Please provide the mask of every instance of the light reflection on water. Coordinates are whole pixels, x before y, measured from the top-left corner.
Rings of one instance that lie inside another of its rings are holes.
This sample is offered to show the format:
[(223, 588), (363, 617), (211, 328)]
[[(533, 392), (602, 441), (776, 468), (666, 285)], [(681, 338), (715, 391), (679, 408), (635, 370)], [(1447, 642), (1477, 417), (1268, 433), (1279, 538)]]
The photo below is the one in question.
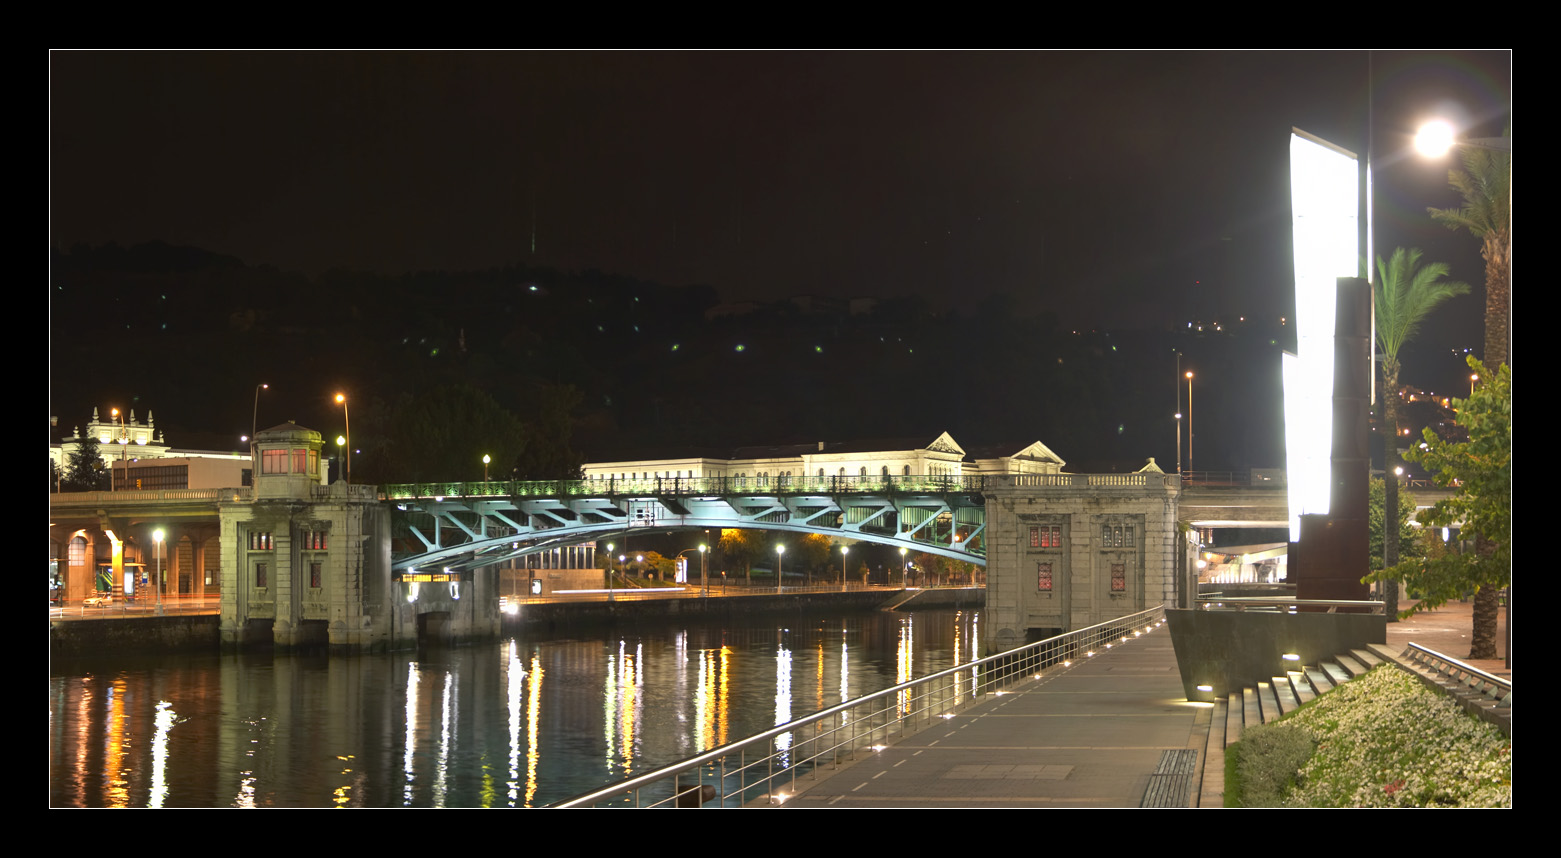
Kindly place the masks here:
[(978, 657), (975, 613), (935, 610), (912, 615), (878, 613), (751, 624), (732, 628), (686, 623), (575, 637), (523, 637), (467, 648), (329, 659), (322, 656), (216, 656), (57, 666), (50, 680), (50, 793), (53, 806), (125, 807), (406, 806), (541, 806), (700, 752), (863, 694)]

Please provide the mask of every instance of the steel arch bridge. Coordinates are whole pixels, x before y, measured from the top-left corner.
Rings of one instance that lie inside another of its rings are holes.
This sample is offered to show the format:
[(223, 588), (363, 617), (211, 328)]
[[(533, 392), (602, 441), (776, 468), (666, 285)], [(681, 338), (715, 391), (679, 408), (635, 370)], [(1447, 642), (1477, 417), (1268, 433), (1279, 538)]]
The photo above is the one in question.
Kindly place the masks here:
[(775, 477), (667, 478), (619, 480), (422, 483), (383, 486), (383, 496), (393, 507), (392, 570), (398, 573), (433, 567), (460, 570), (501, 563), (511, 558), (633, 531), (664, 531), (739, 528), (825, 534), (900, 547), (986, 565), (984, 476), (902, 476), (898, 477)]

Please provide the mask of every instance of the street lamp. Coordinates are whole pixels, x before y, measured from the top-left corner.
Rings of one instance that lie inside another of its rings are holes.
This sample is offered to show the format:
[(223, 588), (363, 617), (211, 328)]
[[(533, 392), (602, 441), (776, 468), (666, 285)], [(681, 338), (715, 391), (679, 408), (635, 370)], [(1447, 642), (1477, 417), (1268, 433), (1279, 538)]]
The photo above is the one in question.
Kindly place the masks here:
[(1187, 467), (1190, 472), (1193, 459), (1192, 452), (1192, 446), (1193, 432), (1191, 427), (1192, 417), (1192, 381), (1194, 374), (1191, 370), (1184, 373), (1188, 383), (1187, 416)]
[(899, 550), (902, 556), (902, 589), (905, 589), (908, 583), (908, 549), (902, 546)]
[(165, 535), (163, 530), (159, 528), (154, 531), (153, 536), (156, 549), (157, 563), (157, 582), (156, 586), (157, 598), (157, 614), (162, 615), (164, 611), (161, 598), (163, 586), (161, 561), (163, 540)]
[(777, 578), (777, 592), (783, 592), (783, 582), (782, 561), (785, 548), (784, 544), (777, 544), (775, 548), (777, 555), (777, 566), (776, 570)]
[(1469, 378), (1470, 380), (1470, 396), (1472, 396), (1474, 392), (1475, 386), (1479, 378), (1477, 374), (1471, 374)]
[(847, 556), (849, 551), (849, 545), (841, 545), (842, 557), (842, 590), (846, 590), (846, 584), (848, 568)]
[(252, 410), (252, 430), (249, 437), (253, 473), (258, 473), (258, 464), (254, 460), (255, 449), (254, 444), (254, 438), (258, 429), (258, 400), (259, 394), (262, 389), (268, 389), (269, 385), (265, 383), (257, 384), (255, 389), (253, 409)]
[(346, 452), (345, 471), (345, 480), (350, 486), (350, 464), (352, 451), (350, 440), (350, 417), (348, 413), (348, 407), (345, 395), (341, 393), (337, 393), (335, 397), (335, 401), (343, 406), (344, 416)]
[[(125, 472), (126, 481), (128, 486), (128, 465), (126, 460), (128, 440), (128, 433), (124, 416), (117, 408), (111, 408), (111, 417), (115, 419), (120, 429), (117, 441), (121, 446), (121, 459)], [(116, 490), (114, 480), (114, 471), (111, 464), (110, 468), (111, 472), (111, 492)]]
[(708, 597), (707, 567), (708, 553), (708, 545), (704, 543), (700, 543), (699, 549), (701, 556), (701, 590), (702, 596)]
[(491, 460), (489, 454), (484, 454), (482, 458), (484, 466), (484, 481), (486, 484), (489, 480), (489, 471), (488, 467)]
[(346, 438), (339, 434), (336, 440), (338, 448), (338, 462), (344, 466), (345, 460), (345, 452)]

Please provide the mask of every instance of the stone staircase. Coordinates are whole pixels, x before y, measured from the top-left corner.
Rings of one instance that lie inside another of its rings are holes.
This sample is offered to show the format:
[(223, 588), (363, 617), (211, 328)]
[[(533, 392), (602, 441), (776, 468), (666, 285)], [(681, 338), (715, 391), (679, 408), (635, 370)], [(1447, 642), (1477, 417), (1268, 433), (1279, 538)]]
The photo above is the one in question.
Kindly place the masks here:
[(1384, 662), (1395, 661), (1395, 654), (1385, 645), (1373, 644), (1368, 647), (1339, 654), (1317, 666), (1308, 666), (1230, 694), (1227, 700), (1216, 701), (1210, 732), (1211, 747), (1217, 742), (1220, 750), (1239, 741), (1244, 728), (1274, 720)]
[(1243, 729), (1277, 719), (1385, 661), (1397, 661), (1394, 652), (1385, 645), (1373, 644), (1367, 648), (1351, 650), (1315, 666), (1305, 666), (1257, 685), (1229, 693), (1228, 698), (1215, 700), (1205, 749), (1202, 785), (1198, 807), (1223, 807), (1225, 749), (1240, 740)]

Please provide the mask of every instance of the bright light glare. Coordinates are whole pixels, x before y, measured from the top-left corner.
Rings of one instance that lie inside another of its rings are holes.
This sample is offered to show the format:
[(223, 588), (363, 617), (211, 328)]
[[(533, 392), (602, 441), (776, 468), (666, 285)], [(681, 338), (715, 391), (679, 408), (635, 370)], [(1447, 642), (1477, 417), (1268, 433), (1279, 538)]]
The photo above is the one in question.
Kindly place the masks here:
[(1297, 356), (1282, 355), (1289, 491), (1290, 540), (1299, 540), (1299, 515), (1329, 512), (1329, 455), (1331, 446), (1334, 330), (1337, 278), (1355, 275), (1359, 264), (1357, 212), (1359, 203), (1358, 162), (1353, 154), (1297, 130), (1291, 139), (1292, 216), (1297, 316)]
[(1452, 147), (1454, 139), (1454, 131), (1450, 123), (1443, 120), (1434, 120), (1423, 125), (1419, 130), (1415, 138), (1415, 147), (1423, 156), (1435, 158), (1443, 156)]

